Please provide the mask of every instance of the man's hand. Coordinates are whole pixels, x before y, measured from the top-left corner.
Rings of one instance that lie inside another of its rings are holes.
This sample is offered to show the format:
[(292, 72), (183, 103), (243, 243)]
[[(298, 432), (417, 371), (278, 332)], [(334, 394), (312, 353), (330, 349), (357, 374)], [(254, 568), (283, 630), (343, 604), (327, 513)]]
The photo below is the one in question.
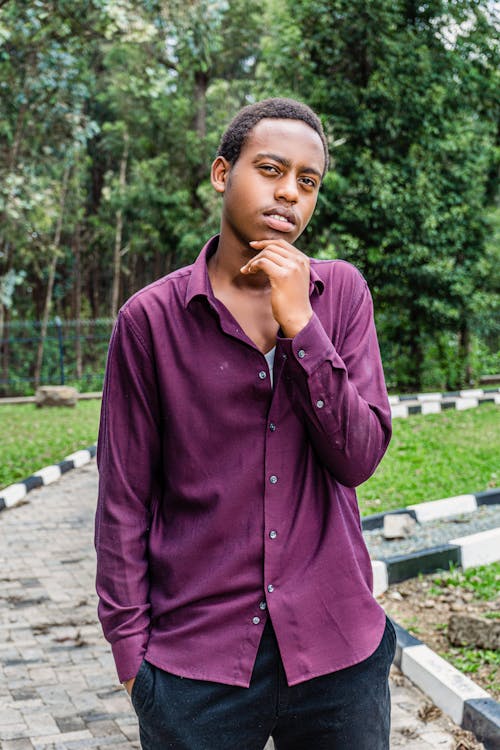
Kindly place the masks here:
[(273, 315), (286, 337), (292, 338), (307, 325), (313, 313), (309, 298), (310, 268), (309, 258), (303, 253), (283, 239), (271, 240), (253, 241), (249, 244), (260, 252), (240, 269), (242, 274), (252, 274), (260, 271), (267, 275), (271, 284), (271, 302)]
[(123, 684), (130, 697), (135, 680), (135, 677), (124, 682)]

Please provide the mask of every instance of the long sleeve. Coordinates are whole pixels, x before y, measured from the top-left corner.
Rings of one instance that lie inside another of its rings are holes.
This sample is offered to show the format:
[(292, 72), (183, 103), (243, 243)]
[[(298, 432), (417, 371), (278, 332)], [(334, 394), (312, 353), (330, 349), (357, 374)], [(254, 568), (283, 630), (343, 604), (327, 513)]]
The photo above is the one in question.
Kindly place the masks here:
[(98, 442), (99, 494), (96, 518), (95, 541), (97, 556), (97, 591), (99, 598), (98, 612), (105, 637), (111, 643), (119, 677), (123, 681), (136, 675), (144, 654), (148, 638), (150, 605), (148, 599), (149, 583), (147, 549), (151, 505), (159, 495), (161, 442), (159, 435), (159, 414), (154, 366), (147, 346), (126, 311), (121, 311), (114, 329), (109, 349)]
[(349, 317), (345, 335), (339, 346), (340, 352), (334, 346), (317, 315), (313, 315), (307, 326), (292, 339), (281, 339), (280, 343), (287, 356), (285, 375), (294, 406), (302, 411), (310, 439), (319, 458), (338, 481), (345, 486), (356, 487), (371, 476), (385, 452), (391, 436), (391, 417), (374, 323), (371, 296), (364, 281), (363, 290)]

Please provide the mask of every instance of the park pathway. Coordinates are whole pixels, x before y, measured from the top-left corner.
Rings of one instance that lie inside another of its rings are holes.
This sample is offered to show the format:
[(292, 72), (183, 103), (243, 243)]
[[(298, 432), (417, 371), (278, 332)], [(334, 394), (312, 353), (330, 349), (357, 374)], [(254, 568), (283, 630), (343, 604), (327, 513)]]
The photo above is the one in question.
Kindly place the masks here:
[[(59, 482), (30, 493), (28, 503), (0, 512), (0, 750), (84, 750), (88, 748), (127, 750), (139, 747), (135, 716), (127, 695), (118, 683), (112, 659), (96, 618), (96, 599), (94, 588), (93, 520), (97, 485), (96, 461), (64, 475)], [(419, 711), (426, 703), (426, 697), (397, 672), (392, 676), (393, 724), (391, 748), (403, 747), (407, 750), (453, 749), (459, 746), (455, 734), (457, 728), (444, 716), (425, 722), (419, 718)], [(218, 750), (215, 736), (213, 750)]]

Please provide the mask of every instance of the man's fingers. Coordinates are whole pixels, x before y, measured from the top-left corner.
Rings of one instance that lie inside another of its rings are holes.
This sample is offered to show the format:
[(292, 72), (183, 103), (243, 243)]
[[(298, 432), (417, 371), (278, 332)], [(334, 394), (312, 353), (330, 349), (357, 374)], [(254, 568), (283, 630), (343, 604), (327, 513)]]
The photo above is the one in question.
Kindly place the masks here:
[(283, 266), (291, 263), (288, 257), (280, 254), (271, 249), (266, 249), (253, 258), (249, 261), (240, 269), (242, 273), (249, 272), (252, 267), (259, 261), (264, 258), (266, 258), (274, 263), (278, 266)]
[(291, 268), (309, 270), (309, 258), (300, 251), (296, 250), (293, 253), (286, 249), (274, 243), (266, 246), (263, 250), (250, 260), (240, 269), (242, 273), (248, 272), (252, 265), (262, 257), (267, 257), (273, 260), (277, 265), (282, 266), (287, 265)]
[(277, 263), (274, 259), (262, 256), (254, 260), (241, 269), (241, 272), (249, 274), (255, 273), (259, 271), (263, 271), (270, 277), (281, 275), (287, 270), (288, 266), (284, 264)]
[(249, 244), (255, 249), (259, 249), (263, 250), (267, 249), (271, 249), (285, 257), (302, 257), (307, 260), (307, 256), (300, 250), (284, 240), (279, 240), (273, 239), (269, 240), (251, 241)]

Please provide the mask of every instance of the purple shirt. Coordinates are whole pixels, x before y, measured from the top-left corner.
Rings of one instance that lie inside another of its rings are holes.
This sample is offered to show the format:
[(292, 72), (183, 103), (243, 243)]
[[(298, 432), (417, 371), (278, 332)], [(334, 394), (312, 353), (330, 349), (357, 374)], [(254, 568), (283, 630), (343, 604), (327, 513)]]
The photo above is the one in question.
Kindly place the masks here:
[(314, 315), (305, 328), (293, 339), (277, 336), (272, 389), (266, 360), (222, 303), (214, 297), (207, 271), (207, 259), (217, 249), (217, 236), (207, 244), (194, 264), (170, 274), (134, 295), (121, 309), (110, 343), (98, 445), (100, 483), (96, 527), (98, 611), (106, 638), (111, 642), (120, 681), (135, 676), (143, 658), (176, 675), (248, 687), (265, 620), (271, 616), (289, 685), (359, 663), (375, 650), (384, 632), (385, 614), (372, 595), (372, 569), (362, 535), (354, 487), (372, 475), (390, 440), (390, 413), (367, 284), (357, 270), (345, 261), (311, 261), (310, 297)]

